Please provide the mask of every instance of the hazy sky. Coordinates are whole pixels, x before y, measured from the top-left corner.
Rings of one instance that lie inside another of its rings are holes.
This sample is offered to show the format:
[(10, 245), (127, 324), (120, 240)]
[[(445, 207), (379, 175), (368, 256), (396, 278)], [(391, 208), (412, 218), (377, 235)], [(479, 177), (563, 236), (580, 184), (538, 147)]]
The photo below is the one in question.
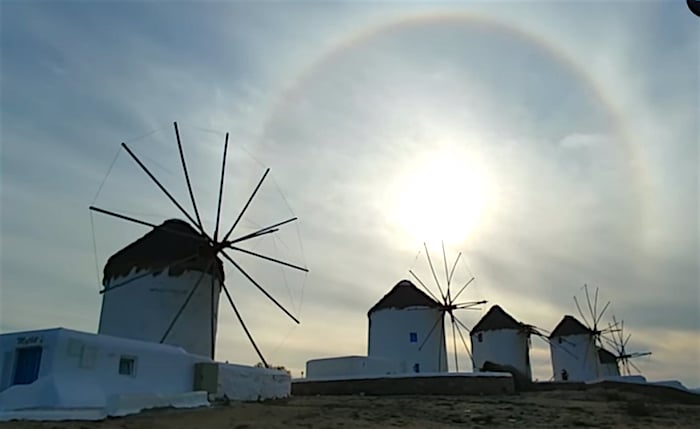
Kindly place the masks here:
[[(196, 190), (208, 225), (213, 223), (224, 131), (232, 133), (224, 215), (229, 226), (266, 165), (271, 168), (271, 179), (247, 217), (244, 229), (285, 219), (292, 212), (301, 221), (282, 232), (290, 258), (307, 262), (309, 276), (288, 276), (289, 292), (270, 279), (270, 292), (284, 295), (303, 323), (296, 327), (250, 286), (227, 270), (228, 282), (269, 361), (292, 369), (297, 376), (309, 358), (366, 353), (367, 310), (409, 271), (424, 240), (434, 247), (443, 238), (452, 257), (462, 250), (469, 271), (478, 278), (464, 297), (498, 303), (519, 320), (551, 330), (564, 314), (577, 314), (573, 301), (584, 283), (600, 287), (600, 294), (632, 335), (631, 350), (652, 350), (653, 356), (636, 361), (649, 379), (680, 379), (691, 387), (700, 385), (698, 120), (699, 23), (682, 2), (489, 2), (469, 4), (392, 2), (363, 4), (190, 2), (2, 2), (1, 147), (2, 223), (0, 321), (2, 332), (58, 326), (95, 332), (100, 310), (99, 272), (110, 254), (146, 232), (140, 227), (89, 213), (90, 204), (158, 221), (180, 215), (122, 152), (109, 170), (122, 141), (129, 141), (188, 207), (171, 124), (179, 120)], [(222, 303), (217, 358), (245, 363), (258, 361), (229, 308)], [(551, 377), (548, 346), (534, 338), (532, 356), (536, 378)], [(268, 280), (269, 266), (247, 260), (249, 269)], [(487, 307), (459, 316), (472, 326)], [(297, 231), (303, 243), (303, 256), (296, 246)]]

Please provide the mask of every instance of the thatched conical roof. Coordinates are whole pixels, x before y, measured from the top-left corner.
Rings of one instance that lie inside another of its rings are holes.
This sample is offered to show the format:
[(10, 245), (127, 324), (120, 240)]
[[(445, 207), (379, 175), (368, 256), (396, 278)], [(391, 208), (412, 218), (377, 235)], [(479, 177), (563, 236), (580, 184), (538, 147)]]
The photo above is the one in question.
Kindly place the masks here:
[(383, 297), (368, 311), (368, 316), (374, 312), (383, 309), (401, 309), (409, 307), (420, 306), (432, 308), (442, 308), (441, 304), (416, 287), (410, 280), (403, 280), (398, 283)]
[[(175, 219), (170, 219), (111, 256), (104, 267), (103, 286), (107, 286), (112, 281), (117, 278), (126, 276), (134, 271), (150, 271), (157, 275), (167, 268), (169, 276), (177, 276), (188, 270), (205, 272), (215, 254), (208, 243), (207, 239), (186, 222)], [(210, 270), (221, 283), (224, 279), (223, 262), (217, 258)]]

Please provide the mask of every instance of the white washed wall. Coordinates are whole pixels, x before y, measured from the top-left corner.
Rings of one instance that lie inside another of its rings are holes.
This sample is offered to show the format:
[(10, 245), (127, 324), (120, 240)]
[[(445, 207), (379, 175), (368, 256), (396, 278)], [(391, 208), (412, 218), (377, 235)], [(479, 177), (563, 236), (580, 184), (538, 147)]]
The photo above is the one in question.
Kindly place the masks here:
[(232, 400), (253, 401), (264, 399), (277, 399), (289, 397), (291, 393), (291, 376), (286, 372), (282, 370), (252, 367), (240, 365), (218, 363), (218, 374), (216, 398), (220, 399), (225, 397)]
[(597, 353), (597, 349), (594, 344), (594, 340), (591, 335), (582, 334), (562, 337), (561, 343), (557, 337), (551, 341), (550, 348), (554, 377), (555, 381), (563, 381), (562, 376), (562, 371), (566, 370), (568, 374), (568, 381), (586, 381), (596, 379), (597, 375), (599, 363)]
[(402, 373), (406, 372), (406, 366), (405, 362), (393, 361), (377, 358), (373, 358), (362, 356), (346, 356), (344, 357), (339, 357), (316, 359), (307, 361), (306, 366), (306, 378), (312, 379), (323, 378), (352, 377), (366, 375), (381, 375)]
[[(419, 364), (419, 372), (440, 372), (447, 371), (447, 361), (444, 332), (444, 323), (442, 319), (442, 314), (439, 310), (425, 307), (415, 307), (403, 309), (383, 309), (370, 314), (369, 324), (368, 357), (400, 362), (405, 361), (407, 372), (414, 372), (414, 365)], [(423, 347), (419, 351), (419, 346), (423, 343), (436, 321), (437, 325)], [(414, 331), (417, 335), (417, 342), (410, 342), (410, 335)]]
[[(49, 330), (6, 334), (0, 336), (0, 356), (4, 356), (1, 368), (13, 368), (13, 364), (5, 365), (5, 357), (9, 354), (13, 360), (18, 337), (35, 336), (40, 338), (43, 349), (39, 377), (33, 384), (6, 386), (0, 392), (0, 411), (8, 411), (26, 408), (69, 409), (104, 408), (114, 395), (174, 395), (193, 391), (194, 363), (211, 360), (204, 357), (189, 354), (177, 347), (62, 329)], [(122, 357), (135, 357), (134, 373), (129, 375), (119, 374), (119, 362)], [(9, 377), (3, 372), (3, 380)]]
[[(471, 341), (471, 350), (474, 361), (475, 371), (478, 371), (487, 360), (498, 364), (512, 366), (531, 379), (531, 368), (529, 358), (529, 352), (528, 339), (526, 333), (521, 330), (513, 329), (502, 329), (483, 331), (470, 335)], [(482, 342), (479, 341), (479, 333), (482, 337)]]
[[(145, 272), (141, 271), (115, 279), (110, 283), (116, 285), (137, 277), (129, 284), (104, 293), (98, 332), (102, 334), (153, 342), (159, 342), (191, 290), (197, 282), (202, 273), (198, 271), (187, 271), (179, 276), (171, 276), (165, 271), (155, 276), (149, 275), (139, 278)], [(167, 337), (165, 343), (182, 347), (188, 352), (203, 356), (210, 356), (211, 336), (210, 317), (212, 313), (211, 300), (211, 276), (207, 273), (202, 279), (200, 285)], [(216, 320), (220, 291), (219, 282), (215, 280), (215, 287), (213, 312), (215, 321), (214, 328), (216, 333)]]

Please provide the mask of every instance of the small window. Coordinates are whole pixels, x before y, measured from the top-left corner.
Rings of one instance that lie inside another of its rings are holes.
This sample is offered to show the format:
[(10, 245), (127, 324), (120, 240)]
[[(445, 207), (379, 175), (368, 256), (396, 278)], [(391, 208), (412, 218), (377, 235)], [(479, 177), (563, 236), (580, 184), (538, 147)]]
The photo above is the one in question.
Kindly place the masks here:
[(413, 369), (415, 373), (419, 373), (420, 371), (420, 367), (419, 363), (415, 363), (413, 366)]
[(561, 344), (563, 343), (561, 342), (563, 342), (561, 337), (558, 337), (558, 343)]
[(483, 342), (483, 335), (482, 333), (478, 333), (477, 338), (479, 343)]
[(409, 335), (409, 339), (411, 343), (417, 343), (418, 339), (417, 333), (415, 332), (411, 332)]
[(128, 356), (121, 356), (119, 363), (119, 374), (124, 375), (128, 375), (133, 376), (135, 373), (135, 368), (136, 358)]

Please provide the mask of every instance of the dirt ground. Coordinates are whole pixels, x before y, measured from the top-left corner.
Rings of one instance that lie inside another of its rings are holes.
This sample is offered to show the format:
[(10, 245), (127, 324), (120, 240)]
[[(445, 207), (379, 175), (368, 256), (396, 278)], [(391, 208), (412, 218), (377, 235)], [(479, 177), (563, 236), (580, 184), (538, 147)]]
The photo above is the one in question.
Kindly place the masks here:
[(700, 404), (691, 405), (670, 402), (662, 397), (651, 397), (628, 392), (605, 390), (563, 391), (533, 392), (499, 396), (405, 396), (387, 397), (353, 396), (296, 397), (286, 400), (261, 403), (233, 403), (205, 409), (187, 410), (154, 410), (137, 415), (98, 422), (11, 422), (0, 424), (0, 429), (10, 428), (75, 429), (91, 428), (112, 429), (203, 429), (228, 428), (232, 429), (277, 428), (425, 428), (489, 428), (493, 427), (514, 428), (695, 428), (700, 427)]

